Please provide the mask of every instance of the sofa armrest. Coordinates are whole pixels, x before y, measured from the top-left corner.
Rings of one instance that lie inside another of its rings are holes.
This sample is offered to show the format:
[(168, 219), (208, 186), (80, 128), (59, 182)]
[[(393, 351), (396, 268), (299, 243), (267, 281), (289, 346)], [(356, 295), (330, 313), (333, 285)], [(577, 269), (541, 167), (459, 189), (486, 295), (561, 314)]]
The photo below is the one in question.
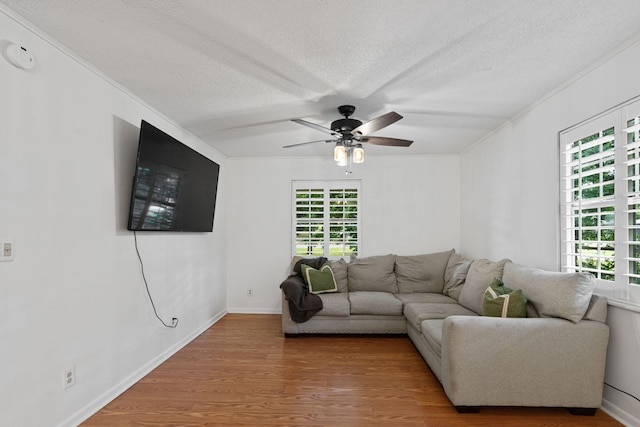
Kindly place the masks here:
[(609, 327), (602, 322), (583, 320), (576, 324), (563, 319), (551, 318), (529, 318), (525, 319), (463, 316), (450, 316), (443, 322), (441, 353), (443, 376), (442, 381), (446, 394), (455, 406), (541, 406), (585, 408), (598, 408), (601, 404)]

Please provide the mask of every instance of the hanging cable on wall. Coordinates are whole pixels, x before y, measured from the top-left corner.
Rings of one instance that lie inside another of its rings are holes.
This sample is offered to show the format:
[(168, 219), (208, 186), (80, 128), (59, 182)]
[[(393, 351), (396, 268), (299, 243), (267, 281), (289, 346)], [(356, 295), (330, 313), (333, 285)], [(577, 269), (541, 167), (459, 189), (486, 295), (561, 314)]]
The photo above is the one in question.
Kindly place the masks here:
[(142, 276), (146, 291), (150, 301), (155, 315), (157, 319), (161, 322), (164, 327), (169, 328), (176, 328), (180, 319), (173, 317), (172, 320), (171, 325), (167, 324), (158, 314), (152, 297), (149, 288), (147, 280), (145, 274), (144, 270), (144, 266), (138, 246), (137, 237), (136, 231), (133, 231), (134, 237), (134, 241), (136, 253), (140, 264)]
[(605, 382), (604, 385), (605, 385), (617, 391), (627, 395), (636, 400), (640, 402), (640, 399), (634, 395), (630, 393), (620, 389), (616, 387)]

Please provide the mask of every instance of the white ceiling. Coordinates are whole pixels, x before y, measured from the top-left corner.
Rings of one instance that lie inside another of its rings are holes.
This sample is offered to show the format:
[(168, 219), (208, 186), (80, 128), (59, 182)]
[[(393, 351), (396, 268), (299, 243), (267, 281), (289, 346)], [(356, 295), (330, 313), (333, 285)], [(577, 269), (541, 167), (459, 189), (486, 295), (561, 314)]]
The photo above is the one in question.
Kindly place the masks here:
[(637, 34), (640, 15), (637, 0), (161, 0), (0, 0), (7, 6), (162, 113), (228, 156), (329, 156), (332, 149), (322, 142), (283, 150), (282, 145), (324, 139), (327, 135), (289, 121), (297, 117), (328, 127), (331, 121), (340, 118), (336, 108), (344, 103), (357, 106), (354, 118), (366, 121), (392, 110), (405, 118), (374, 135), (415, 140), (410, 148), (366, 146), (367, 154), (458, 153), (560, 85), (603, 58)]

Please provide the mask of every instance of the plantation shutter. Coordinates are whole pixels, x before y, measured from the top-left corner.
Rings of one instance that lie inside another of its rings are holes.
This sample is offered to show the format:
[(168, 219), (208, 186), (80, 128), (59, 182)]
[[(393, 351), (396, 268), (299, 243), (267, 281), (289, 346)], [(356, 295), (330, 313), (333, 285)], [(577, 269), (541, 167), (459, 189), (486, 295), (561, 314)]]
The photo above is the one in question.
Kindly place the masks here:
[(636, 98), (560, 133), (561, 199), (561, 266), (564, 271), (577, 271), (590, 272), (596, 276), (596, 289), (599, 294), (607, 295), (610, 304), (626, 307), (631, 302), (634, 308), (640, 307), (640, 98)]
[(627, 279), (627, 283), (636, 285), (640, 284), (640, 103), (635, 103), (628, 106), (625, 110), (625, 130), (626, 138), (624, 148), (624, 180), (626, 185), (625, 202), (625, 218), (626, 250), (625, 257), (628, 264), (628, 268), (624, 275)]
[(360, 247), (360, 181), (293, 181), (293, 253), (298, 256), (314, 256), (339, 257), (357, 255)]
[(295, 225), (295, 254), (302, 256), (323, 256), (325, 230), (324, 221), (324, 188), (301, 188), (295, 190), (295, 217), (294, 221)]
[(563, 214), (564, 227), (563, 242), (563, 270), (568, 271), (589, 271), (599, 279), (611, 281), (615, 278), (615, 128), (612, 118), (607, 116), (578, 128), (564, 135), (563, 160), (564, 165), (563, 190), (564, 205)]

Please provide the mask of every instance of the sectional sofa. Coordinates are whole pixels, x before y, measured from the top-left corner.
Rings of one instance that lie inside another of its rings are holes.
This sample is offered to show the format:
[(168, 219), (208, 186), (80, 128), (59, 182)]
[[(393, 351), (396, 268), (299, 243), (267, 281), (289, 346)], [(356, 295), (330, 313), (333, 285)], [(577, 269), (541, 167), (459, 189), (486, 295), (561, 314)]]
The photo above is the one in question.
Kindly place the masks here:
[[(526, 267), (506, 260), (492, 261), (486, 259), (468, 260), (451, 250), (442, 252), (412, 256), (389, 255), (333, 261), (320, 258), (295, 260), (293, 272), (282, 284), (282, 329), (287, 338), (304, 334), (407, 334), (441, 384), (452, 404), (461, 412), (477, 411), (482, 406), (514, 406), (567, 407), (575, 414), (593, 414), (601, 404), (609, 329), (606, 324), (607, 300), (592, 294), (595, 279), (588, 273), (557, 273)], [(487, 308), (487, 290), (497, 279), (512, 291), (526, 298), (526, 317), (497, 317), (482, 314)], [(301, 270), (316, 272), (326, 262), (329, 266), (337, 289), (311, 294)]]

